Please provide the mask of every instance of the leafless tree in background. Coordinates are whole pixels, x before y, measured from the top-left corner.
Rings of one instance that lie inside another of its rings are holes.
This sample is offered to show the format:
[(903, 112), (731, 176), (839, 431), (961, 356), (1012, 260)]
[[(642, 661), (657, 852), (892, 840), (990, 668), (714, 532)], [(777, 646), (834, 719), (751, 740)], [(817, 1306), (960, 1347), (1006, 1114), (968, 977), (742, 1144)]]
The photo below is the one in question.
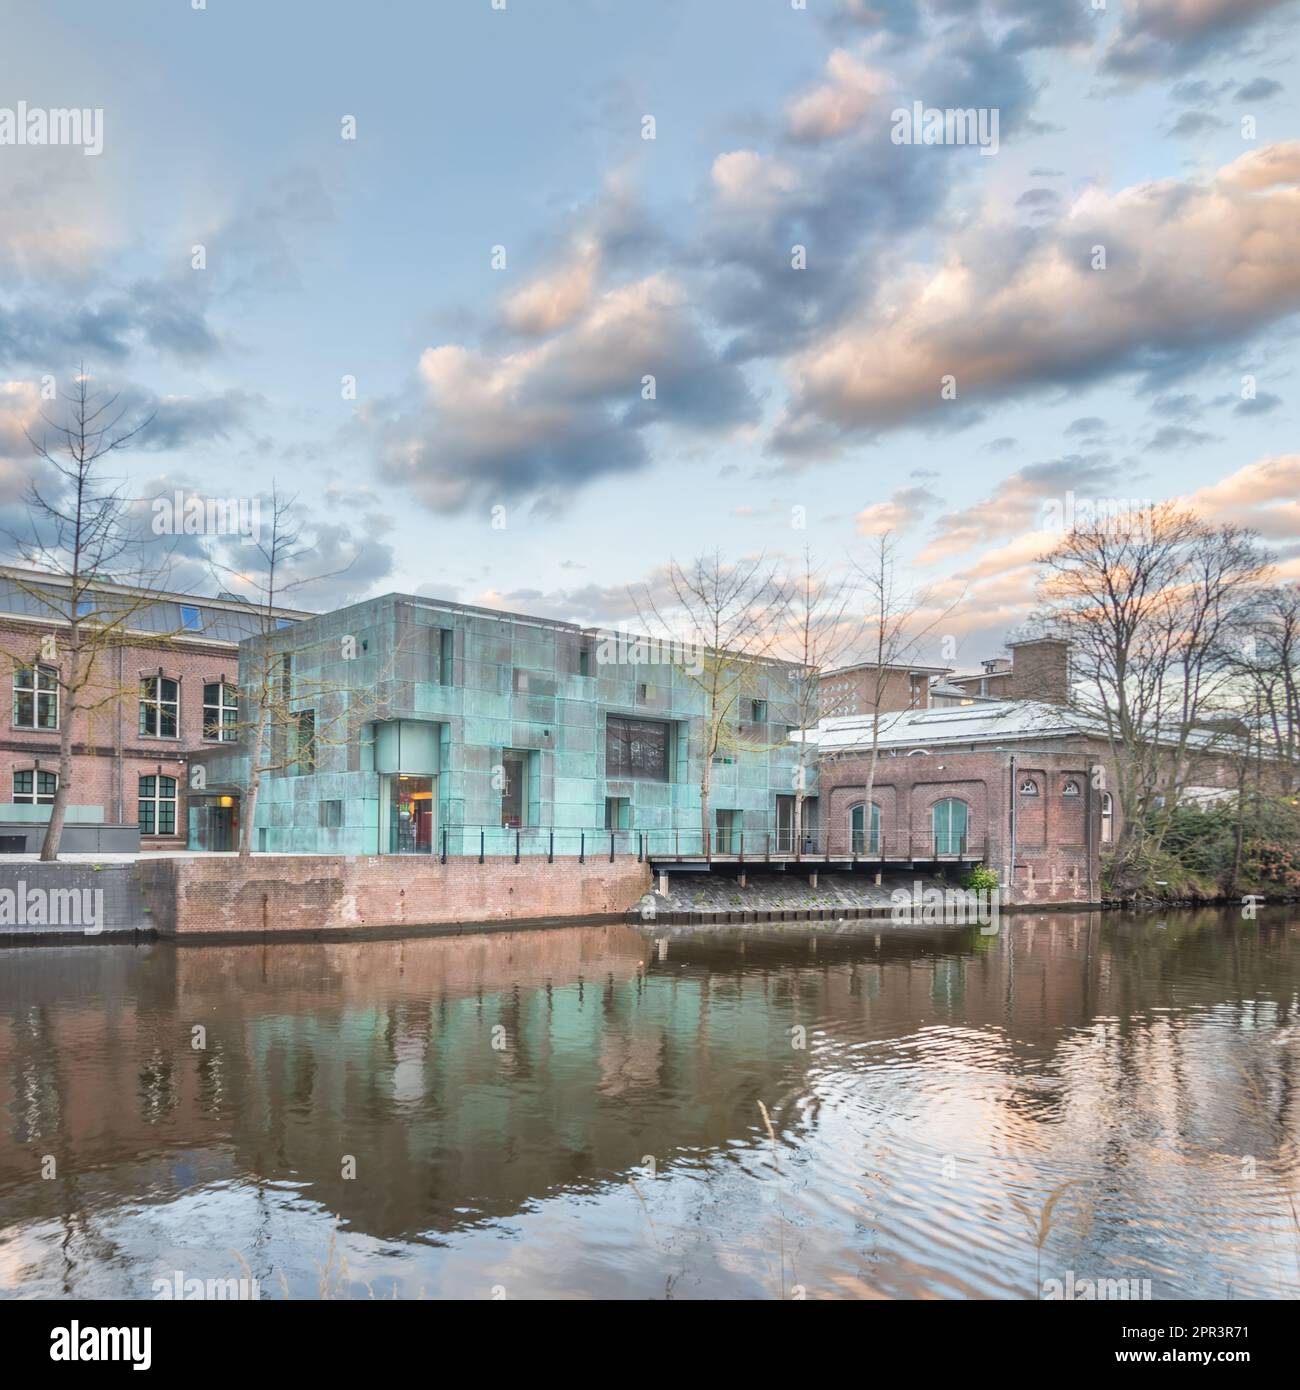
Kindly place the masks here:
[(1116, 773), (1123, 823), (1115, 851), (1113, 876), (1116, 886), (1139, 882), (1150, 854), (1157, 850), (1198, 758), (1238, 736), (1227, 724), (1235, 712), (1232, 688), (1236, 645), (1258, 586), (1270, 568), (1252, 533), (1230, 525), (1213, 526), (1173, 504), (1165, 503), (1145, 510), (1103, 519), (1068, 533), (1042, 562), (1040, 623), (1071, 642), (1076, 681), (1072, 702), (1104, 731)]
[(898, 667), (917, 660), (921, 645), (955, 607), (955, 602), (937, 610), (930, 589), (916, 589), (899, 576), (898, 545), (891, 531), (886, 531), (875, 538), (864, 557), (853, 562), (861, 580), (862, 620), (859, 651), (855, 659), (868, 668), (867, 697), (871, 704), (870, 750), (864, 792), (864, 836), (870, 845), (874, 780), (878, 764), (881, 708), (890, 678), (897, 679)]
[(850, 611), (855, 594), (847, 577), (836, 580), (827, 577), (827, 566), (814, 563), (810, 548), (805, 547), (801, 569), (784, 584), (789, 601), (779, 651), (798, 668), (791, 673), (795, 686), (795, 706), (800, 737), (794, 791), (794, 844), (802, 844), (804, 803), (809, 782), (808, 766), (816, 751), (807, 736), (820, 720), (820, 685), (822, 674), (837, 664), (859, 636), (855, 617)]
[(239, 856), (242, 861), (251, 857), (255, 816), (262, 781), (265, 775), (295, 767), (314, 771), (319, 746), (328, 742), (347, 742), (366, 715), (351, 687), (326, 686), (294, 671), (293, 653), (279, 650), (271, 640), (278, 627), (278, 613), (298, 590), (343, 572), (297, 574), (296, 563), (317, 548), (304, 540), (294, 517), (295, 499), (283, 497), (273, 482), (270, 500), (270, 523), (253, 542), (261, 566), (229, 567), (209, 555), (209, 564), (229, 582), (252, 588), (259, 616), (260, 637), (240, 650), (238, 735), (248, 754), (241, 789)]
[(711, 853), (710, 809), (713, 759), (727, 752), (752, 750), (756, 747), (738, 735), (736, 713), (740, 702), (762, 685), (759, 663), (771, 655), (778, 639), (787, 598), (774, 566), (763, 556), (730, 564), (716, 551), (684, 565), (671, 560), (667, 575), (667, 594), (657, 601), (647, 585), (632, 595), (642, 622), (652, 636), (671, 643), (684, 640), (693, 644), (692, 656), (699, 658), (673, 665), (700, 693), (704, 703), (700, 782), (702, 845), (705, 853)]
[[(61, 653), (59, 633), (46, 635), (32, 662), (34, 701), (39, 710), (41, 680), (54, 679), (58, 697), (59, 773), (40, 859), (57, 860), (68, 804), (75, 788), (74, 735), (79, 729), (90, 746), (89, 731), (98, 712), (122, 701), (121, 683), (106, 676), (107, 654), (123, 646), (135, 616), (157, 602), (157, 589), (171, 557), (155, 545), (149, 560), (131, 521), (132, 499), (103, 475), (103, 460), (130, 445), (149, 424), (153, 416), (130, 423), (116, 393), (94, 392), (83, 367), (74, 380), (65, 406), (57, 416), (42, 414), (43, 429), (26, 434), (37, 456), (53, 471), (48, 484), (32, 481), (27, 494), (31, 536), (8, 536), (23, 564), (63, 578), (67, 584), (46, 587), (12, 575), (11, 581), (35, 598), (63, 635)], [(105, 582), (124, 586), (129, 592), (103, 593)], [(135, 631), (132, 642), (148, 640)]]

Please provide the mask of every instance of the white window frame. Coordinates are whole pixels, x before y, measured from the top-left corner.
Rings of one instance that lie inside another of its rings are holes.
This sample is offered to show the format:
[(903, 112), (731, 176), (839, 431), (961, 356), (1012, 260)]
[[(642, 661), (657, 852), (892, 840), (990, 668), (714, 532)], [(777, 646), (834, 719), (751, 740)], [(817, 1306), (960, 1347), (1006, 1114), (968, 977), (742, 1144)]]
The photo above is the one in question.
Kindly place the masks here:
[[(16, 768), (12, 770), (11, 787), (11, 799), (13, 804), (28, 805), (52, 805), (58, 786), (58, 773), (42, 769)], [(17, 779), (22, 776), (32, 776), (32, 792), (20, 794), (16, 787)], [(42, 778), (52, 779), (52, 789), (47, 793), (40, 791)]]
[[(166, 838), (175, 837), (179, 832), (179, 783), (177, 778), (162, 774), (140, 774), (137, 786), (137, 821), (142, 835)], [(173, 828), (169, 831), (160, 831), (161, 806), (171, 804)], [(140, 823), (140, 806), (152, 805), (152, 829), (146, 831)], [(145, 795), (141, 785), (147, 780), (152, 780), (154, 788), (152, 795)], [(162, 795), (162, 784), (165, 779), (173, 785), (171, 795)]]
[[(60, 695), (58, 669), (51, 665), (37, 662), (30, 665), (15, 667), (13, 681), (12, 728), (41, 732), (50, 732), (59, 730), (60, 706)], [(30, 695), (32, 699), (32, 723), (21, 723), (18, 717), (18, 703), (20, 695)], [(40, 722), (41, 702), (52, 702), (54, 719), (50, 724)], [(31, 684), (20, 684), (20, 677), (29, 675)]]
[[(203, 682), (203, 741), (213, 743), (235, 742), (238, 738), (238, 688), (223, 680)], [(207, 698), (207, 688), (213, 685), (218, 686), (218, 704), (210, 704)], [(235, 722), (229, 727), (224, 718), (226, 711), (234, 711)], [(217, 730), (215, 735), (208, 733), (210, 723), (214, 723)], [(216, 714), (215, 720), (209, 721), (210, 712)], [(227, 701), (227, 691), (231, 698)]]
[[(179, 679), (162, 675), (150, 675), (141, 678), (140, 709), (141, 716), (140, 725), (147, 723), (143, 716), (146, 710), (153, 710), (154, 731), (150, 732), (144, 727), (139, 727), (139, 738), (155, 738), (168, 741), (179, 741), (181, 728), (181, 683)], [(167, 734), (161, 732), (163, 710), (170, 707), (174, 710), (175, 733)], [(175, 688), (175, 700), (163, 698), (164, 682), (170, 682)], [(145, 690), (152, 685), (153, 694), (147, 694)]]

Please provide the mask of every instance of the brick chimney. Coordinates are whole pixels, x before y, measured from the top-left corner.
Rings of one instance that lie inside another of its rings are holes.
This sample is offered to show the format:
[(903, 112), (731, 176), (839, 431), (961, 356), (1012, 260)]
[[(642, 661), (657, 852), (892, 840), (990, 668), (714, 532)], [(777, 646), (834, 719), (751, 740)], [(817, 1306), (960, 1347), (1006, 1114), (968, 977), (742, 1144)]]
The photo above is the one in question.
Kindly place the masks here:
[(1068, 704), (1070, 689), (1070, 643), (1064, 639), (1040, 637), (1007, 643), (1012, 655), (1011, 698), (1033, 700), (1057, 704)]

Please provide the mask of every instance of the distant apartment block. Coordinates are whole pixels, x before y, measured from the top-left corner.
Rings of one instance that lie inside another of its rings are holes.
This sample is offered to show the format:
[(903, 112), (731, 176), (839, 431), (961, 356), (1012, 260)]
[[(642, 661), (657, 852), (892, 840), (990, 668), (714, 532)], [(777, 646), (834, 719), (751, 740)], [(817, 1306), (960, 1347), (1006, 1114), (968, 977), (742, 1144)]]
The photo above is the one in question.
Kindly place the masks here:
[(818, 707), (821, 718), (839, 718), (885, 711), (929, 708), (929, 682), (947, 672), (947, 667), (904, 663), (879, 666), (873, 663), (859, 663), (829, 671), (822, 676), (818, 685)]
[(830, 670), (821, 677), (818, 689), (820, 717), (826, 720), (872, 714), (957, 706), (984, 700), (1032, 700), (1055, 704), (1068, 704), (1071, 676), (1068, 643), (1059, 639), (1038, 637), (1008, 643), (1009, 655), (983, 660), (979, 672), (955, 673), (951, 667), (913, 663), (895, 663), (879, 666), (868, 661)]
[(999, 699), (1032, 700), (1054, 704), (1068, 704), (1071, 680), (1069, 643), (1061, 639), (1039, 637), (1007, 643), (1011, 656), (992, 658), (981, 663), (982, 668), (979, 672), (947, 674), (944, 684), (964, 690), (972, 697)]

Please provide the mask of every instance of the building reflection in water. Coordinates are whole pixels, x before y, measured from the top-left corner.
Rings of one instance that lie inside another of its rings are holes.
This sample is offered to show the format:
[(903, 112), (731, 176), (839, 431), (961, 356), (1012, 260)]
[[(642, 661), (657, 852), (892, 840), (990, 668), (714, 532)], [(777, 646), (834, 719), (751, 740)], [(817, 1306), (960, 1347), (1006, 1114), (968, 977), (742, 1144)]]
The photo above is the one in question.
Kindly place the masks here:
[[(15, 949), (0, 960), (0, 1288), (147, 1294), (149, 1270), (190, 1267), (237, 1247), (269, 1288), (274, 1269), (294, 1295), (316, 1292), (308, 1271), (335, 1229), (356, 1271), (400, 1267), (401, 1292), (455, 1293), (458, 1278), (486, 1278), (508, 1243), (518, 1293), (690, 1294), (763, 1296), (778, 1283), (774, 1205), (809, 1295), (1033, 1296), (1036, 1264), (1024, 1217), (1064, 1183), (1050, 1257), (1086, 1276), (1089, 1263), (1152, 1279), (1158, 1295), (1292, 1295), (1299, 1233), (1288, 1229), (1287, 1193), (1296, 1181), (1296, 922), (1276, 913), (1249, 924), (1208, 912), (1156, 918), (1087, 914), (1016, 918), (1004, 932), (857, 924), (851, 929), (638, 930), (623, 925), (387, 942), (174, 948), (164, 945)], [(757, 1101), (774, 1113), (785, 1158), (775, 1178)], [(57, 1177), (40, 1179), (43, 1158), (54, 1156)]]

